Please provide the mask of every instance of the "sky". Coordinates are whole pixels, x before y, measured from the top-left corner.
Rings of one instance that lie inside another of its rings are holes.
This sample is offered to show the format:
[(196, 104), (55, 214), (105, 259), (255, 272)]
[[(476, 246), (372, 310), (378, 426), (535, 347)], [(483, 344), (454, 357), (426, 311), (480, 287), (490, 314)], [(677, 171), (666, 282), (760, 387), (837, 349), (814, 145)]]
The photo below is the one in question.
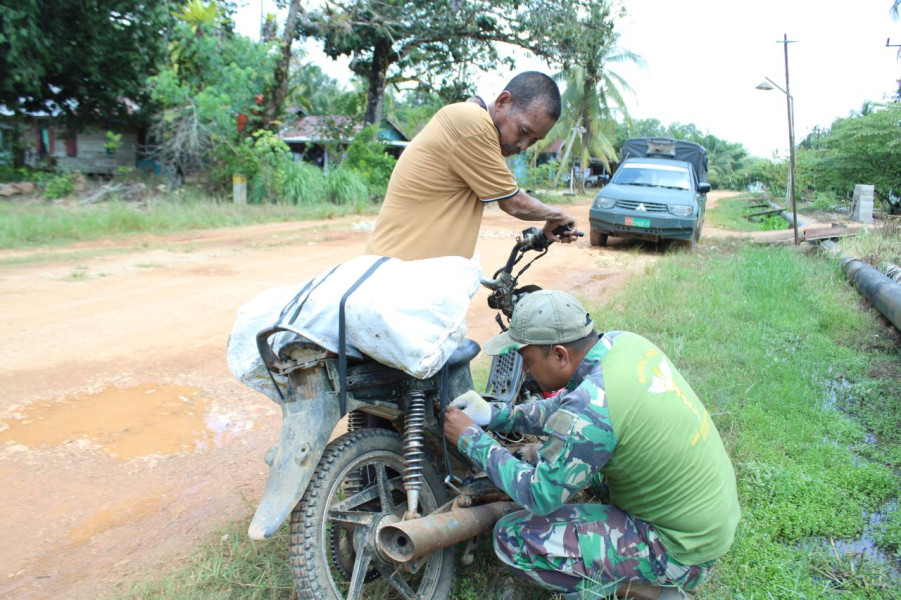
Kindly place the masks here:
[[(890, 15), (892, 0), (759, 0), (743, 3), (720, 0), (624, 0), (627, 15), (617, 23), (619, 46), (643, 57), (646, 68), (624, 65), (612, 68), (629, 82), (634, 91), (624, 97), (632, 119), (656, 118), (665, 125), (672, 123), (690, 124), (725, 141), (740, 143), (753, 155), (771, 158), (776, 152), (785, 157), (789, 146), (786, 95), (777, 88), (763, 92), (755, 87), (767, 78), (786, 90), (783, 35), (788, 35), (789, 90), (794, 100), (795, 139), (798, 143), (817, 128), (828, 128), (835, 119), (859, 110), (865, 101), (883, 102), (897, 90), (901, 72), (898, 49), (885, 44), (901, 45), (901, 23)], [(477, 93), (489, 101), (498, 95), (513, 74), (526, 69), (552, 72), (546, 63), (514, 52), (518, 62), (515, 71), (506, 70), (481, 76), (476, 83)], [(275, 12), (273, 0), (249, 0), (236, 17), (237, 32), (257, 40), (261, 12)], [(312, 44), (307, 44), (308, 59), (319, 63), (328, 74), (343, 82), (351, 77), (344, 61), (331, 61)]]

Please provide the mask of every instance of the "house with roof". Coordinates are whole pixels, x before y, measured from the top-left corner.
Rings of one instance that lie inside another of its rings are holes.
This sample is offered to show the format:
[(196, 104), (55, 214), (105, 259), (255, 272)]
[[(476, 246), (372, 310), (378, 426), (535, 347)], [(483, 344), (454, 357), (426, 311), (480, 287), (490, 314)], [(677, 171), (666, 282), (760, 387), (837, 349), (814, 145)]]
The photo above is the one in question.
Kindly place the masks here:
[[(343, 115), (307, 115), (300, 111), (296, 111), (297, 118), (287, 123), (279, 133), (279, 138), (287, 144), (297, 159), (306, 161), (321, 167), (327, 172), (330, 164), (343, 153), (352, 140), (364, 127), (363, 123)], [(397, 158), (410, 141), (400, 128), (385, 116), (381, 121), (377, 136), (378, 140), (385, 144), (387, 153)]]
[[(64, 121), (61, 112), (34, 111), (17, 116), (0, 105), (1, 154), (5, 148), (11, 152), (14, 146), (20, 149), (19, 159), (24, 166), (35, 168), (56, 168), (98, 175), (113, 175), (119, 167), (136, 167), (146, 140), (146, 128), (136, 118), (110, 119), (92, 125), (80, 130), (71, 129)], [(139, 107), (131, 101), (125, 101), (129, 115), (136, 115)], [(13, 158), (10, 153), (10, 163)]]

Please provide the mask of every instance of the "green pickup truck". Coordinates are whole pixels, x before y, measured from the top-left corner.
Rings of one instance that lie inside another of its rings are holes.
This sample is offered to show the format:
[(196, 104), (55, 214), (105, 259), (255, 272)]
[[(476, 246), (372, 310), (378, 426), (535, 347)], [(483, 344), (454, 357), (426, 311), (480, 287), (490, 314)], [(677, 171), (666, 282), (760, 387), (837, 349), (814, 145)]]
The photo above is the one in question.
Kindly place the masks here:
[(613, 176), (597, 195), (589, 211), (590, 241), (593, 246), (605, 246), (609, 236), (644, 239), (656, 242), (663, 240), (677, 240), (692, 248), (700, 237), (706, 203), (706, 195), (711, 185), (706, 181), (707, 167), (707, 153), (704, 147), (691, 142), (669, 138), (650, 138), (631, 138), (624, 143), (621, 162)]

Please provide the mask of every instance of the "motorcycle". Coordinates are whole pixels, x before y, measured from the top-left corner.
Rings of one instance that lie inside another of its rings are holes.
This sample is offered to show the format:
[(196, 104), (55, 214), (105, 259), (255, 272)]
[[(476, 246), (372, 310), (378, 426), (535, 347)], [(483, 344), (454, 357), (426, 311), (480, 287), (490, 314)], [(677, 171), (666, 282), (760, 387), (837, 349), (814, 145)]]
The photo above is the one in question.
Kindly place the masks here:
[[(481, 352), (477, 342), (465, 338), (437, 374), (422, 380), (367, 358), (358, 360), (338, 355), (302, 338), (274, 352), (268, 340), (283, 329), (275, 326), (258, 332), (255, 342), (268, 371), (286, 377), (289, 385), (279, 392), (282, 422), (278, 443), (264, 457), (270, 468), (266, 488), (248, 531), (252, 540), (270, 537), (286, 519), (290, 519), (290, 563), (298, 597), (330, 600), (390, 596), (440, 600), (450, 597), (455, 571), (455, 545), (469, 540), (463, 562), (470, 561), (474, 538), (491, 527), (502, 516), (518, 508), (443, 437), (443, 412), (450, 399), (474, 388), (469, 363)], [(538, 228), (531, 227), (518, 236), (506, 264), (480, 283), (492, 291), (487, 301), (503, 331), (518, 299), (538, 287), (518, 287), (519, 277), (536, 260), (546, 254), (551, 243)], [(537, 385), (523, 374), (522, 360), (516, 352), (493, 358), (485, 398), (514, 404), (541, 398)], [(329, 443), (330, 434), (346, 411), (348, 432)], [(513, 452), (528, 441), (519, 436), (497, 436)], [(514, 270), (531, 253), (531, 260)]]

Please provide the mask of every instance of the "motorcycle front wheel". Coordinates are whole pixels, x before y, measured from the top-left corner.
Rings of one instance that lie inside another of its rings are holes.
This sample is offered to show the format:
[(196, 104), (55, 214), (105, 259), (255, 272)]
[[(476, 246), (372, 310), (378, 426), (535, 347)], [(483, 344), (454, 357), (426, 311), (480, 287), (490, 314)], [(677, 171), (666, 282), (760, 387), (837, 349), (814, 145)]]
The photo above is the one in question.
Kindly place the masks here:
[[(411, 567), (384, 560), (375, 550), (375, 533), (379, 525), (403, 516), (407, 505), (403, 478), (404, 462), (402, 437), (395, 432), (381, 429), (365, 429), (344, 435), (329, 444), (303, 497), (292, 512), (290, 526), (290, 561), (295, 587), (300, 598), (322, 600), (352, 600), (374, 598), (415, 598), (441, 600), (449, 598), (452, 589), (455, 565), (453, 546), (432, 554), (421, 564)], [(447, 497), (442, 479), (430, 462), (425, 460), (418, 512), (425, 517), (446, 502)]]

